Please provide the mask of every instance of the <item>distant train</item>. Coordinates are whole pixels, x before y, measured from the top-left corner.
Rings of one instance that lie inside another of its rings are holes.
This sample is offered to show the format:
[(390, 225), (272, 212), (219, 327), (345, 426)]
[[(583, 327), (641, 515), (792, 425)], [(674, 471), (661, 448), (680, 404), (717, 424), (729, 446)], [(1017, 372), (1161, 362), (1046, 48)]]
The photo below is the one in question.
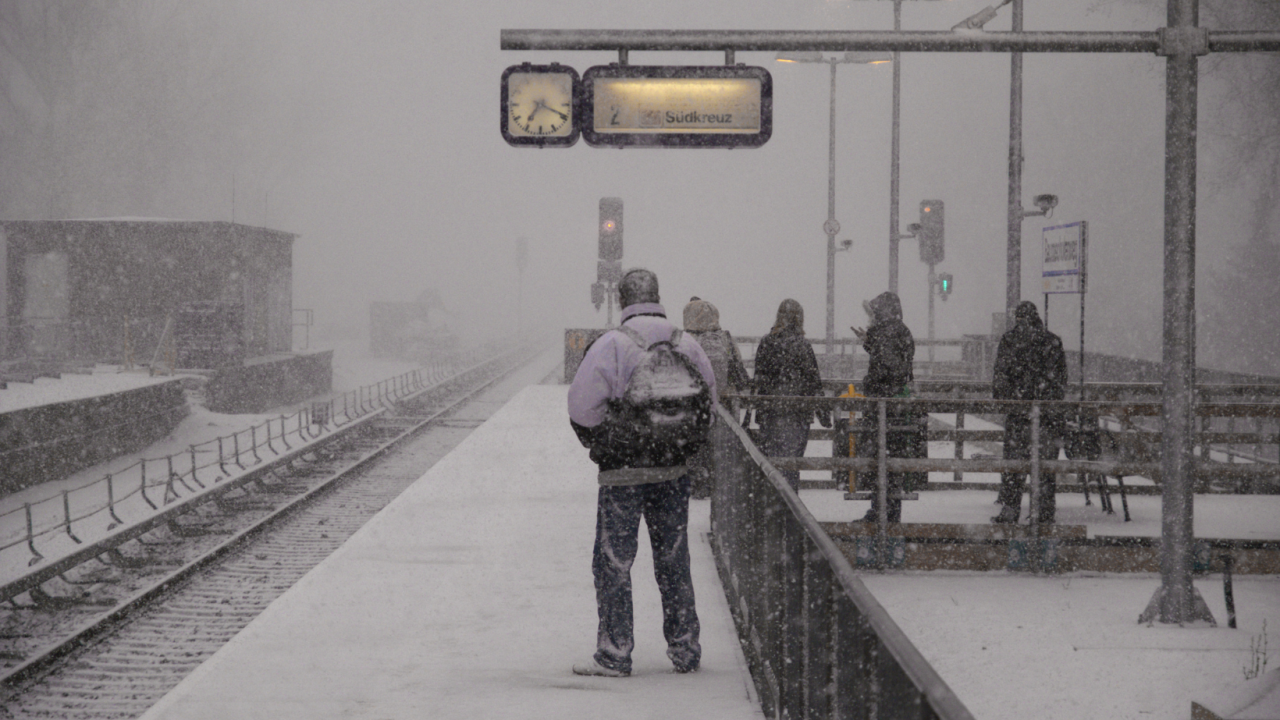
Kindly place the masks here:
[(439, 316), (445, 312), (434, 304), (419, 302), (372, 302), (370, 310), (370, 352), (376, 358), (408, 360), (426, 364), (435, 361), (451, 362), (459, 352), (460, 339)]

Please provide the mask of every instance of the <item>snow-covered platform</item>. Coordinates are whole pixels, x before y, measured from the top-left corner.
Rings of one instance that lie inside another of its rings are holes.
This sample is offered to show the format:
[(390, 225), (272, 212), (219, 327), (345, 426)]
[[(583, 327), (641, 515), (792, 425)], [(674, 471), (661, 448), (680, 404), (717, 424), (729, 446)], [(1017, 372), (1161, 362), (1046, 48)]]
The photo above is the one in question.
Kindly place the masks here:
[(584, 678), (571, 674), (571, 664), (589, 658), (595, 647), (596, 611), (590, 566), (595, 517), (595, 468), (568, 427), (565, 386), (527, 387), (328, 558), (157, 704), (144, 718), (389, 718), (647, 718), (651, 717), (748, 718), (761, 716), (705, 536), (709, 528), (707, 501), (693, 501), (690, 534), (695, 590), (702, 627), (703, 669), (690, 675), (675, 675), (665, 655), (660, 606), (645, 538), (634, 568), (636, 645), (632, 678)]

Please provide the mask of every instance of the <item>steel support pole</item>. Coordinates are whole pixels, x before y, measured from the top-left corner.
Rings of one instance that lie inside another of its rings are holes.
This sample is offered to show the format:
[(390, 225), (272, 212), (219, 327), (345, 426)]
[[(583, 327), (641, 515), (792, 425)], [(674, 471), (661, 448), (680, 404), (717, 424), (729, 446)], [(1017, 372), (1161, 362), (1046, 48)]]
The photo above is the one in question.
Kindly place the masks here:
[(826, 296), (826, 320), (825, 325), (826, 355), (830, 358), (834, 352), (835, 258), (835, 238), (840, 229), (835, 217), (835, 173), (836, 159), (835, 154), (836, 144), (835, 139), (836, 117), (836, 75), (837, 61), (833, 59), (828, 61), (830, 69), (829, 148), (828, 179), (828, 214), (824, 229), (827, 235)]
[[(1023, 158), (1022, 151), (1022, 52), (1011, 52), (1011, 74), (1008, 173), (1009, 177), (1007, 211), (1007, 273), (1005, 326), (1007, 330), (1012, 327), (1016, 308), (1021, 299), (1021, 276), (1022, 214), (1021, 193)], [(1021, 33), (1023, 29), (1023, 0), (1012, 0), (1012, 32)]]
[[(1167, 110), (1166, 133), (1164, 274), (1161, 467), (1162, 497), (1161, 585), (1140, 619), (1182, 624), (1196, 620), (1215, 621), (1192, 584), (1193, 530), (1193, 497), (1192, 493), (1195, 398), (1195, 241), (1198, 57), (1192, 42), (1171, 42), (1166, 59)], [(1186, 39), (1198, 27), (1198, 0), (1168, 0), (1168, 34)]]
[[(900, 51), (894, 50), (893, 56), (892, 119), (891, 150), (889, 227), (889, 267), (888, 288), (891, 293), (898, 294), (898, 281), (900, 234), (900, 207), (900, 104), (901, 70)], [(901, 0), (894, 0), (894, 32), (901, 31)]]

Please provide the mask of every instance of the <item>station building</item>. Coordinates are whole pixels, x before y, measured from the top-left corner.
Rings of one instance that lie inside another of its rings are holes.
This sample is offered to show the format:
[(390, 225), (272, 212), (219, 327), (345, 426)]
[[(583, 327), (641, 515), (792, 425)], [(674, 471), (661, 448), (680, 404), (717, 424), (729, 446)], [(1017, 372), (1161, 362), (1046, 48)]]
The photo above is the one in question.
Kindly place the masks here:
[[(183, 387), (202, 386), (202, 404), (220, 413), (260, 413), (329, 393), (332, 385), (332, 350), (295, 349), (292, 292), (292, 250), (297, 234), (233, 223), (134, 218), (104, 219), (0, 222), (0, 452), (6, 469), (0, 472), (0, 490), (20, 487), (64, 475), (164, 437), (187, 413)], [(5, 386), (71, 373), (92, 375), (104, 365), (156, 375), (181, 375), (185, 380), (124, 390), (104, 381), (69, 398), (65, 388), (49, 387), (47, 400), (21, 403), (5, 396)]]
[(204, 311), (224, 307), (222, 327), (232, 331), (222, 342), (225, 363), (292, 350), (292, 247), (296, 234), (233, 223), (121, 218), (117, 219), (0, 222), (0, 361), (34, 357), (72, 361), (128, 364), (150, 360), (183, 312), (205, 302)]

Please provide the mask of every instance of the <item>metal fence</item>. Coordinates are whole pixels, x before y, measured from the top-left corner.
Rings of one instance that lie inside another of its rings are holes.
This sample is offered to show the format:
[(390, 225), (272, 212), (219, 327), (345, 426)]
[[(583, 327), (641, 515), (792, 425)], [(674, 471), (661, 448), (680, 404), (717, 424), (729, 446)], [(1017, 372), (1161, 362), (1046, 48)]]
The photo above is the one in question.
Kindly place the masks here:
[[(219, 495), (253, 477), (255, 472), (289, 460), (333, 436), (339, 430), (376, 412), (384, 411), (407, 397), (459, 384), (508, 357), (511, 351), (500, 354), (489, 348), (465, 353), (465, 366), (434, 364), (312, 403), (293, 412), (191, 446), (180, 452), (156, 457), (139, 457), (135, 463), (78, 486), (55, 492), (0, 513), (0, 565), (35, 567), (65, 544), (64, 535), (80, 547), (85, 543), (78, 535), (94, 538), (114, 531), (124, 541), (130, 538), (116, 528), (145, 524), (170, 509), (199, 501), (212, 493)], [(42, 447), (6, 449), (0, 453), (0, 463), (8, 453), (31, 450), (57, 452), (57, 447), (86, 441), (81, 435), (48, 440)], [(0, 602), (26, 589), (26, 585), (1, 585)]]
[(847, 560), (729, 412), (721, 408), (712, 433), (716, 480), (712, 498), (712, 543), (724, 587), (766, 716), (777, 718), (937, 718), (956, 720), (973, 717), (861, 582)]

